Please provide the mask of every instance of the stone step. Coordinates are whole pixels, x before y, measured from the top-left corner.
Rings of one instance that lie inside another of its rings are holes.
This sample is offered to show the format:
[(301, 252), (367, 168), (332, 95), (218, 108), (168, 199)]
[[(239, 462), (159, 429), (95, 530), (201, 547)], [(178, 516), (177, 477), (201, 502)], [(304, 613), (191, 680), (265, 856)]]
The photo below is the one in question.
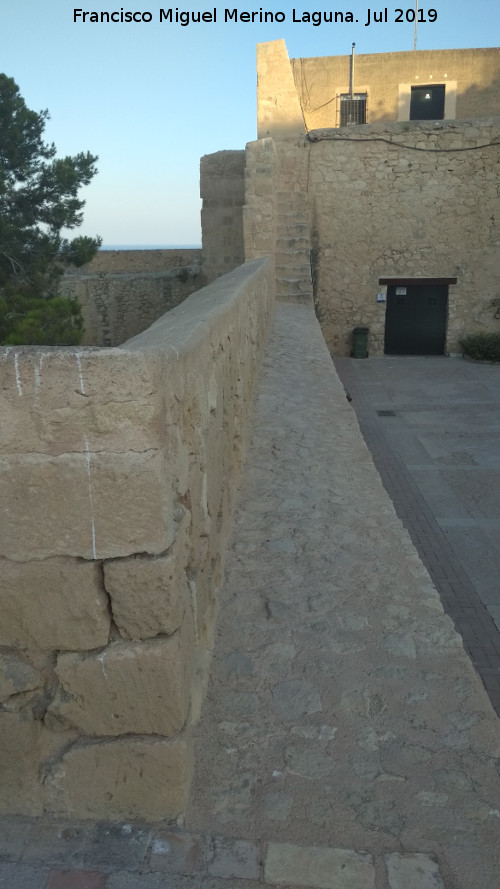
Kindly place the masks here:
[(311, 266), (310, 257), (310, 252), (305, 250), (300, 252), (302, 253), (302, 258), (295, 257), (291, 254), (284, 253), (280, 251), (275, 254), (275, 263), (276, 267), (290, 268), (297, 269), (301, 269), (308, 272)]
[(276, 249), (275, 260), (278, 266), (294, 266), (310, 267), (310, 250), (306, 248), (298, 250), (288, 250)]
[(277, 237), (293, 237), (300, 236), (309, 238), (309, 227), (308, 223), (300, 221), (291, 221), (287, 223), (283, 223), (278, 217), (277, 225), (276, 227)]
[(308, 214), (307, 209), (302, 203), (299, 202), (295, 203), (288, 203), (284, 204), (278, 203), (276, 207), (278, 215), (283, 216), (289, 216), (294, 213), (305, 219), (308, 219)]
[(291, 191), (281, 190), (276, 191), (276, 197), (278, 201), (284, 203), (289, 202), (289, 203), (301, 201), (305, 206), (307, 202), (307, 195), (305, 191), (300, 189)]
[(295, 236), (286, 238), (282, 236), (276, 238), (276, 253), (283, 253), (294, 252), (298, 250), (305, 251), (310, 249), (310, 245), (309, 238)]
[(283, 191), (279, 190), (276, 194), (277, 202), (282, 204), (301, 203), (305, 206), (307, 205), (307, 196), (305, 192), (300, 190), (294, 191)]
[(285, 225), (278, 220), (276, 224), (276, 234), (277, 240), (280, 240), (288, 238), (295, 238), (299, 237), (305, 239), (309, 244), (310, 238), (309, 226), (299, 224), (295, 222), (289, 225)]
[(276, 293), (276, 299), (281, 302), (301, 303), (305, 304), (309, 304), (313, 303), (313, 297), (309, 294), (291, 295)]
[(277, 295), (284, 296), (303, 296), (312, 295), (312, 283), (310, 277), (298, 279), (292, 278), (284, 278), (276, 277), (276, 285)]
[(309, 231), (309, 223), (307, 219), (296, 213), (292, 213), (287, 217), (282, 214), (278, 214), (276, 218), (276, 224), (283, 229), (296, 225), (301, 227), (303, 229)]
[(277, 264), (275, 268), (276, 275), (277, 277), (299, 279), (310, 277), (311, 271), (309, 265), (302, 264), (300, 265), (295, 265)]

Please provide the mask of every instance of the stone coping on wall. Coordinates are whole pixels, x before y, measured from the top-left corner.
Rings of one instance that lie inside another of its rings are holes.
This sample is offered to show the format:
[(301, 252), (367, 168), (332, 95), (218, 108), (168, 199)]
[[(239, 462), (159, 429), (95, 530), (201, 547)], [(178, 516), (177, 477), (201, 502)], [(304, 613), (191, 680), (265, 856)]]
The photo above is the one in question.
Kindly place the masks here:
[(264, 275), (265, 270), (270, 264), (270, 260), (265, 258), (251, 260), (216, 280), (201, 290), (196, 292), (173, 310), (160, 318), (145, 331), (125, 343), (122, 348), (134, 349), (151, 348), (166, 348), (175, 344), (177, 349), (187, 347), (189, 341), (206, 334), (206, 326), (215, 324), (231, 303), (244, 299), (247, 283), (254, 274)]

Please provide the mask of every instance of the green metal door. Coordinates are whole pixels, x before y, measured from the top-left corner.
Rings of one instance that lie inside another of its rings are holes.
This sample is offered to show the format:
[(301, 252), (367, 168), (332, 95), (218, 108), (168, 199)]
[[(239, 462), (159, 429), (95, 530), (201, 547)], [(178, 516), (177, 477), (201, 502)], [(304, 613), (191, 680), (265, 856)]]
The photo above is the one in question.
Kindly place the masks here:
[(448, 289), (447, 285), (408, 285), (404, 286), (390, 285), (387, 294), (385, 333), (385, 353), (395, 355), (444, 355), (446, 331)]

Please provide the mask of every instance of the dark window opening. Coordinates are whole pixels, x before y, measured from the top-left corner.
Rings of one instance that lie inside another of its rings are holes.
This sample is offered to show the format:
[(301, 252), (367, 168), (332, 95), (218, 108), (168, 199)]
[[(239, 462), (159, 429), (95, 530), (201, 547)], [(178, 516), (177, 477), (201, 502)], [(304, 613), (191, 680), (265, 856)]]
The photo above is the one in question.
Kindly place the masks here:
[(356, 93), (351, 96), (350, 94), (342, 94), (340, 97), (340, 126), (358, 125), (366, 123), (366, 111), (367, 93)]
[(410, 111), (410, 120), (437, 120), (444, 119), (445, 93), (445, 85), (433, 85), (424, 86), (411, 86)]

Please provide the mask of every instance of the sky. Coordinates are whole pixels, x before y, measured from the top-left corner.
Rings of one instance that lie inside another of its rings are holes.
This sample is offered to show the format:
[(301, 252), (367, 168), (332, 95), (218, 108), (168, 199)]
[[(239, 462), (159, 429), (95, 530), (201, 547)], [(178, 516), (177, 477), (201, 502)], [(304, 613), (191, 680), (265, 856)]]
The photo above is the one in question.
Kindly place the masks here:
[[(173, 7), (156, 0), (0, 0), (1, 71), (14, 78), (28, 107), (36, 111), (48, 108), (50, 116), (45, 133), (47, 142), (55, 142), (59, 157), (87, 150), (99, 156), (97, 177), (80, 193), (86, 202), (83, 225), (75, 234), (102, 236), (104, 246), (118, 245), (193, 246), (201, 245), (199, 182), (199, 161), (203, 155), (225, 149), (241, 149), (256, 137), (256, 43), (285, 39), (290, 58), (350, 54), (353, 41), (359, 54), (413, 50), (414, 23), (394, 21), (396, 5), (387, 8), (389, 22), (373, 23), (373, 15), (386, 7), (368, 6), (360, 0), (312, 0), (301, 3), (285, 0), (262, 0), (263, 5), (188, 2)], [(435, 21), (418, 24), (417, 49), (489, 48), (500, 43), (500, 8), (497, 0), (429, 0), (434, 6), (418, 2), (424, 19), (431, 8), (438, 14)], [(80, 16), (74, 22), (75, 10), (149, 13), (152, 21), (93, 23)], [(350, 11), (358, 22), (315, 26), (301, 19), (305, 13), (329, 10)], [(284, 12), (285, 21), (272, 23), (224, 21), (226, 9), (242, 12)], [(160, 20), (160, 10), (216, 13), (217, 21), (183, 24)], [(414, 0), (401, 4), (404, 13), (415, 10)], [(372, 9), (371, 24), (366, 26), (368, 8)]]

